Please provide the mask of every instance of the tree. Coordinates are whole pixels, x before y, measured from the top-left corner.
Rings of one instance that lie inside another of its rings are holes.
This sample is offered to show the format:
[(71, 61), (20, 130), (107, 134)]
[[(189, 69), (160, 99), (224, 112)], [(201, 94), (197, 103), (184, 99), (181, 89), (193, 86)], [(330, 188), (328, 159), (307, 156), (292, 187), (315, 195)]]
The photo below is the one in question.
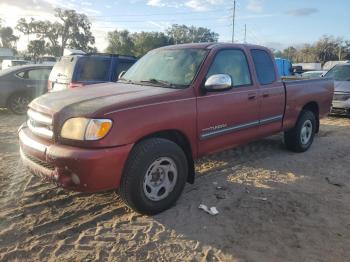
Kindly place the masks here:
[(91, 24), (88, 18), (85, 14), (80, 14), (73, 10), (65, 10), (58, 8), (55, 11), (55, 15), (59, 20), (55, 22), (43, 21), (32, 19), (28, 22), (23, 18), (18, 21), (16, 28), (21, 32), (28, 35), (35, 34), (39, 40), (48, 41), (47, 46), (48, 53), (57, 56), (62, 56), (65, 48), (70, 48), (79, 49), (88, 52), (95, 49), (91, 45), (95, 44), (95, 39), (92, 35), (91, 30)]
[(1, 47), (5, 48), (9, 48), (14, 49), (16, 45), (16, 43), (19, 38), (13, 34), (13, 29), (10, 27), (0, 27), (0, 41)]
[(133, 54), (136, 56), (141, 56), (153, 49), (171, 44), (172, 44), (172, 40), (163, 33), (159, 32), (142, 32), (140, 33), (135, 33), (132, 35), (132, 39), (134, 43)]
[(111, 32), (108, 32), (107, 39), (109, 44), (106, 50), (107, 52), (116, 54), (127, 55), (133, 54), (134, 43), (131, 35), (129, 31), (127, 30), (117, 31), (119, 30), (115, 30)]
[(33, 57), (35, 61), (41, 56), (42, 56), (46, 53), (46, 49), (45, 42), (44, 40), (33, 40), (29, 42), (28, 47), (28, 53)]
[(175, 44), (189, 43), (206, 42), (217, 42), (218, 40), (219, 35), (216, 33), (207, 28), (190, 26), (174, 24), (169, 28), (166, 31), (167, 34), (172, 40)]
[(109, 32), (107, 37), (108, 45), (106, 52), (127, 55), (141, 56), (153, 49), (156, 48), (172, 44), (199, 42), (216, 42), (218, 39), (218, 34), (206, 28), (190, 26), (190, 27), (183, 25), (174, 25), (164, 32), (149, 32), (131, 33), (126, 30), (120, 31), (116, 30)]

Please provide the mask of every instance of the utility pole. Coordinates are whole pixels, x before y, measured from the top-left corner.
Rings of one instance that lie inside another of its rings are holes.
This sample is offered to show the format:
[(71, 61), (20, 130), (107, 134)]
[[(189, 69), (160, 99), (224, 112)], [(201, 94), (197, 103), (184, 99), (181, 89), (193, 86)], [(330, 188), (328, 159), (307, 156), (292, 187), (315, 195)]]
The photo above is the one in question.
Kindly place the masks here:
[(246, 43), (246, 23), (244, 26), (244, 43)]
[(236, 4), (236, 0), (234, 0), (233, 14), (232, 27), (232, 43), (234, 43), (235, 26), (235, 14)]

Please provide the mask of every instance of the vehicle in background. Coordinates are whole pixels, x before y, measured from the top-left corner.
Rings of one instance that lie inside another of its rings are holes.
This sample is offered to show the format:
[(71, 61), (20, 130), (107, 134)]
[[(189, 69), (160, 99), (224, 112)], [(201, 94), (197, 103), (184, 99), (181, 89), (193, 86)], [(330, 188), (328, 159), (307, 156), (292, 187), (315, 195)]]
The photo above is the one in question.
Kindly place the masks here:
[(350, 116), (350, 63), (343, 63), (336, 65), (325, 74), (324, 77), (334, 80), (335, 87), (332, 105), (332, 113), (337, 113), (344, 114)]
[(341, 61), (328, 61), (324, 64), (323, 69), (323, 70), (328, 71), (331, 69), (335, 66), (339, 64), (341, 64), (350, 63), (350, 60), (345, 60)]
[(290, 61), (291, 60), (280, 58), (275, 58), (275, 60), (279, 75), (282, 77), (287, 76), (289, 76), (293, 75), (293, 71), (292, 64)]
[(30, 61), (25, 60), (13, 59), (6, 59), (2, 61), (2, 70), (15, 66), (19, 66), (23, 65), (30, 64)]
[(81, 87), (87, 85), (106, 82), (116, 82), (120, 73), (127, 70), (138, 60), (132, 56), (128, 56), (104, 54), (83, 54), (81, 55), (75, 55), (63, 56), (54, 66), (49, 78), (48, 88), (50, 92), (63, 90), (71, 88)]
[(37, 62), (38, 64), (42, 64), (51, 65), (53, 66), (57, 61), (56, 57), (52, 56), (44, 56), (40, 58), (39, 58)]
[(323, 77), (323, 75), (328, 71), (308, 71), (301, 74), (302, 79), (303, 78), (308, 79), (316, 79), (322, 77)]
[(16, 114), (23, 114), (27, 111), (27, 107), (31, 100), (47, 92), (47, 84), (48, 78), (52, 68), (52, 66), (46, 65), (29, 65), (17, 66), (6, 69), (0, 72), (0, 107), (5, 107), (9, 109)]
[(313, 71), (320, 71), (322, 70), (322, 66), (321, 63), (293, 63), (293, 65), (294, 67), (301, 66), (302, 70), (302, 72)]
[(3, 60), (8, 59), (6, 60), (10, 59), (13, 59), (15, 54), (13, 49), (8, 48), (4, 48), (0, 47), (0, 70), (2, 70), (2, 64)]
[(261, 46), (251, 45), (208, 43), (199, 43), (163, 47), (149, 52), (130, 68), (117, 83), (106, 83), (94, 85), (68, 92), (48, 93), (36, 99), (29, 105), (28, 120), (19, 130), (20, 152), (24, 165), (32, 172), (65, 188), (78, 191), (93, 192), (118, 188), (122, 199), (131, 207), (140, 213), (149, 214), (159, 213), (173, 205), (180, 195), (187, 181), (193, 184), (195, 176), (194, 159), (284, 131), (284, 140), (287, 148), (295, 152), (303, 152), (309, 149), (319, 128), (320, 118), (329, 114), (333, 93), (333, 80), (315, 80), (281, 81), (271, 51)]

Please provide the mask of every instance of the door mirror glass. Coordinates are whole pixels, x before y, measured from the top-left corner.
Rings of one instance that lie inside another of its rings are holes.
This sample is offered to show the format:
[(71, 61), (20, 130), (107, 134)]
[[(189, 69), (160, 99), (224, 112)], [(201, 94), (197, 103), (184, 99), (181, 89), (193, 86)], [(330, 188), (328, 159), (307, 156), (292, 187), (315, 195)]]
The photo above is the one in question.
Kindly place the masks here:
[(204, 86), (205, 90), (210, 91), (222, 91), (230, 89), (232, 86), (232, 80), (230, 76), (226, 74), (217, 74), (210, 76), (206, 81)]

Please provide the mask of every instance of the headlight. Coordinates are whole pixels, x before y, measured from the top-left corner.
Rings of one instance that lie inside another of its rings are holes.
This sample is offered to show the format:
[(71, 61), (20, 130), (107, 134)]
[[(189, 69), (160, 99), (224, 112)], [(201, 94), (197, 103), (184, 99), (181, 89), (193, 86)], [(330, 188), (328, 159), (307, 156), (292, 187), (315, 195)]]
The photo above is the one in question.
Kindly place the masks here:
[(108, 119), (99, 119), (77, 118), (71, 118), (66, 121), (63, 126), (61, 130), (61, 137), (69, 139), (78, 140), (98, 140), (106, 136), (106, 135), (112, 126), (112, 121)]

